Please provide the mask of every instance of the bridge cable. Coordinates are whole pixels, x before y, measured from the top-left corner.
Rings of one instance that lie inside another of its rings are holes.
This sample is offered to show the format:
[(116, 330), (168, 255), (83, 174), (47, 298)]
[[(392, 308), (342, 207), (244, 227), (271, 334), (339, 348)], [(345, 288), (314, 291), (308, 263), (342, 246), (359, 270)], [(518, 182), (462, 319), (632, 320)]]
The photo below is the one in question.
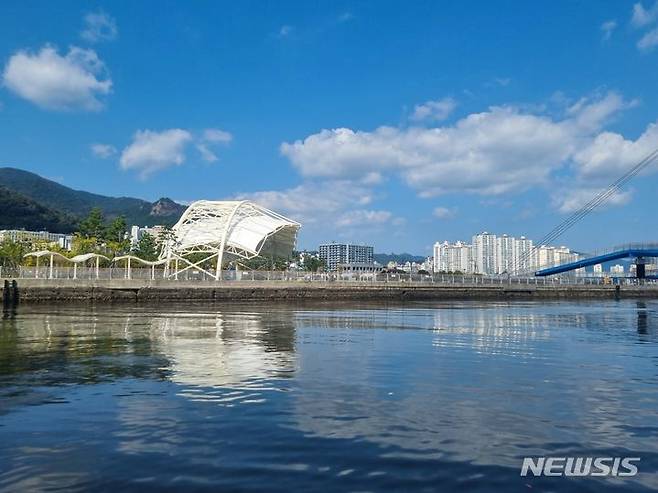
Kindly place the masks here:
[(547, 245), (553, 242), (574, 225), (583, 219), (617, 192), (636, 175), (658, 158), (658, 149), (656, 149), (648, 155), (605, 189), (602, 190), (588, 202), (562, 222), (555, 227), (545, 236), (530, 250), (525, 253), (520, 260), (517, 270), (543, 245)]

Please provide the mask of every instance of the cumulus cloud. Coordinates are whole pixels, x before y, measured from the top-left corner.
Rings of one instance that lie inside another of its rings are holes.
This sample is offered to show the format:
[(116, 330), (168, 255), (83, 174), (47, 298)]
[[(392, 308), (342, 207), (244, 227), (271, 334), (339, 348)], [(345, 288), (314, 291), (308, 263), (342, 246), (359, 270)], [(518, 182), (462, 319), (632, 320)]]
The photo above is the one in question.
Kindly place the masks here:
[(375, 199), (375, 194), (370, 187), (347, 180), (325, 180), (321, 181), (307, 181), (295, 187), (277, 191), (263, 191), (238, 194), (235, 198), (241, 200), (252, 200), (266, 207), (277, 211), (317, 231), (321, 231), (325, 234), (329, 231), (338, 231), (342, 234), (349, 234), (352, 238), (361, 234), (366, 230), (372, 232), (388, 226), (400, 227), (405, 223), (405, 219), (395, 215), (390, 211), (372, 208), (371, 204)]
[(605, 41), (609, 40), (617, 26), (617, 24), (616, 20), (611, 20), (604, 22), (600, 27), (602, 34), (602, 39)]
[(17, 95), (45, 109), (60, 110), (76, 110), (97, 111), (103, 108), (101, 97), (110, 93), (112, 84), (104, 64), (93, 50), (71, 47), (65, 56), (61, 56), (53, 46), (45, 46), (37, 53), (26, 51), (20, 51), (11, 56), (3, 71), (3, 81), (5, 86)]
[(281, 144), (281, 151), (306, 178), (360, 179), (373, 173), (397, 173), (424, 198), (450, 192), (465, 192), (491, 195), (522, 191), (530, 187), (547, 183), (552, 172), (564, 166), (578, 149), (617, 112), (632, 105), (616, 93), (610, 93), (596, 99), (582, 99), (569, 108), (564, 118), (556, 120), (544, 115), (528, 113), (513, 107), (492, 107), (488, 111), (469, 115), (450, 126), (430, 128), (406, 128), (380, 127), (370, 132), (341, 128), (330, 130), (326, 129), (295, 142)]
[(433, 211), (433, 215), (438, 219), (447, 220), (452, 219), (456, 216), (456, 212), (457, 212), (455, 208), (440, 207), (436, 207)]
[(347, 180), (316, 181), (305, 182), (298, 186), (278, 191), (263, 191), (239, 194), (236, 199), (250, 199), (266, 207), (283, 213), (294, 219), (307, 224), (334, 224), (337, 215), (351, 209), (363, 209), (373, 201), (373, 193), (371, 189)]
[(416, 105), (410, 118), (414, 121), (442, 121), (448, 118), (453, 112), (457, 105), (456, 101), (450, 97), (434, 101), (428, 101), (420, 105)]
[[(612, 177), (620, 175), (631, 168), (634, 164), (638, 163), (658, 147), (658, 122), (650, 124), (642, 134), (635, 140), (625, 139), (622, 135), (612, 132), (603, 132), (598, 135), (574, 155), (574, 161), (577, 166), (578, 176), (585, 181), (592, 181), (603, 182), (608, 180)], [(654, 164), (653, 171), (657, 168)]]
[(185, 151), (186, 146), (192, 139), (191, 133), (182, 129), (168, 129), (160, 132), (148, 130), (140, 130), (135, 133), (132, 143), (123, 149), (120, 159), (121, 168), (125, 170), (134, 170), (138, 172), (141, 178), (145, 178), (155, 172), (174, 166), (183, 164), (186, 160)]
[(98, 143), (93, 143), (90, 147), (93, 154), (99, 158), (106, 159), (116, 154), (118, 150), (114, 146), (106, 144)]
[(636, 3), (633, 8), (631, 23), (636, 27), (644, 27), (654, 22), (658, 19), (658, 1), (651, 7), (645, 8), (642, 3)]
[(102, 41), (110, 41), (116, 38), (118, 31), (115, 19), (103, 12), (97, 12), (93, 13), (88, 13), (84, 19), (85, 26), (80, 35), (83, 39), (91, 43), (94, 43)]

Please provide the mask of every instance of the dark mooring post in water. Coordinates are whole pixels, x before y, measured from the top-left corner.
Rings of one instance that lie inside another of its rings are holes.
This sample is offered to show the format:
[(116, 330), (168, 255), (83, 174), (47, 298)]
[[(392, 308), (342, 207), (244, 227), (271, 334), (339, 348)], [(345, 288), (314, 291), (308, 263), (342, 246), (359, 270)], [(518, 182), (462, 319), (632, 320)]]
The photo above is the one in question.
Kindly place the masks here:
[(638, 279), (642, 279), (646, 278), (646, 261), (644, 258), (638, 257), (635, 262), (636, 268), (636, 278)]
[(12, 280), (11, 283), (5, 279), (3, 289), (3, 308), (15, 307), (19, 301), (19, 292), (17, 282), (16, 280)]

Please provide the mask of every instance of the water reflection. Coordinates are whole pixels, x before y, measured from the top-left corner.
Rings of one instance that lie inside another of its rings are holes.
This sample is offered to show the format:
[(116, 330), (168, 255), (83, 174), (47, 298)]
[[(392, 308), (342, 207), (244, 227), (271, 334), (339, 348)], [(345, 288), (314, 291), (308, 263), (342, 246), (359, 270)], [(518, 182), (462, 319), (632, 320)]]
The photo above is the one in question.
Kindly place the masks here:
[[(655, 362), (633, 351), (633, 316), (644, 330), (650, 325), (649, 313), (642, 304), (637, 312), (627, 306), (571, 305), (556, 304), (551, 306), (491, 304), (484, 306), (441, 306), (405, 310), (403, 321), (396, 311), (354, 313), (348, 326), (345, 312), (299, 313), (297, 320), (301, 339), (315, 328), (334, 329), (333, 340), (341, 343), (328, 357), (316, 351), (299, 354), (301, 370), (296, 377), (305, 392), (294, 393), (296, 425), (308, 435), (350, 440), (368, 440), (382, 446), (382, 456), (458, 461), (484, 465), (517, 467), (521, 456), (545, 454), (547, 450), (559, 450), (558, 455), (581, 454), (614, 449), (622, 443), (630, 450), (655, 450), (655, 428), (647, 428), (647, 423), (657, 423), (655, 385), (658, 381)], [(390, 333), (375, 330), (355, 335), (353, 327), (361, 329), (386, 327)], [(433, 351), (427, 352), (425, 331), (431, 331)], [(655, 478), (643, 477), (648, 483), (656, 484)]]
[[(212, 400), (231, 403), (239, 399), (258, 399), (259, 394), (253, 391), (275, 388), (269, 382), (291, 377), (295, 369), (295, 331), (290, 310), (265, 313), (261, 312), (218, 312), (211, 314), (197, 314), (165, 313), (152, 319), (151, 335), (159, 349), (170, 361), (169, 367), (171, 380), (186, 387), (182, 394), (197, 400)], [(225, 393), (221, 390), (227, 386), (232, 392)], [(236, 390), (252, 390), (248, 395)]]
[(407, 489), (416, 484), (432, 490), (437, 475), (454, 487), (494, 473), (506, 492), (517, 487), (520, 457), (531, 455), (634, 455), (642, 457), (644, 474), (636, 480), (646, 487), (657, 487), (658, 427), (658, 340), (655, 301), (578, 303), (423, 303), (394, 306), (363, 305), (358, 307), (250, 305), (194, 306), (20, 307), (15, 315), (3, 319), (0, 326), (0, 420), (0, 461), (10, 465), (0, 476), (0, 489), (43, 489), (43, 477), (63, 489), (124, 489), (134, 483), (110, 483), (90, 457), (101, 456), (125, 481), (170, 488), (205, 485), (210, 489), (236, 489), (241, 478), (256, 489), (304, 489), (319, 478), (331, 479), (328, 489)]

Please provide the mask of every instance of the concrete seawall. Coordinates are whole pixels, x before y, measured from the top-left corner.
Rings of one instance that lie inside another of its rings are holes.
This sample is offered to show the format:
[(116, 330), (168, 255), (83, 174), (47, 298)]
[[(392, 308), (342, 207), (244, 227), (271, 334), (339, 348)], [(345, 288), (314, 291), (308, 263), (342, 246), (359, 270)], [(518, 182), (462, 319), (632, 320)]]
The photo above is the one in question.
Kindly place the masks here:
[(658, 286), (622, 286), (618, 288), (611, 285), (487, 285), (384, 283), (332, 282), (322, 283), (273, 281), (239, 282), (191, 282), (132, 280), (113, 280), (109, 281), (16, 279), (16, 290), (3, 291), (3, 302), (16, 296), (22, 302), (86, 301), (99, 302), (223, 301), (318, 300), (328, 301), (337, 300), (383, 301), (406, 300), (457, 300), (480, 299), (504, 300), (523, 299), (612, 299), (616, 297), (631, 298), (658, 298)]

